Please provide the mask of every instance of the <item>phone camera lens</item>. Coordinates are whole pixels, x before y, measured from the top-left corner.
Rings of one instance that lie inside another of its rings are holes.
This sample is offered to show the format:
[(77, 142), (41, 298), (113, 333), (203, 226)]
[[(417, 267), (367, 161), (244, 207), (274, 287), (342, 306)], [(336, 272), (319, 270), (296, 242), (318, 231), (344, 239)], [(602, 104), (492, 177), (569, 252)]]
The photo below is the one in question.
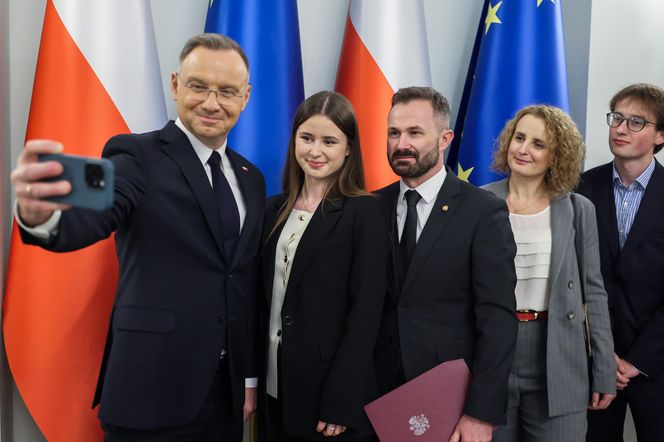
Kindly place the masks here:
[(93, 188), (104, 188), (105, 186), (104, 173), (103, 169), (100, 165), (96, 164), (86, 164), (85, 169), (85, 181), (87, 185)]

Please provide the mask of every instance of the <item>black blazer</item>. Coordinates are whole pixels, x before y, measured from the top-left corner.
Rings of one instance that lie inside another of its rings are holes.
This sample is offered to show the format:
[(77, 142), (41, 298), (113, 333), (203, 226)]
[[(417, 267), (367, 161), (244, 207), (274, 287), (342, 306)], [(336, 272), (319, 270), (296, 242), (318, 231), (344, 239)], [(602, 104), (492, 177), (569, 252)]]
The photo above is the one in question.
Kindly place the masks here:
[[(172, 121), (161, 130), (139, 135), (120, 135), (109, 140), (102, 154), (115, 164), (115, 200), (112, 208), (103, 212), (75, 209), (63, 213), (56, 236), (46, 245), (24, 233), (23, 240), (59, 252), (80, 249), (114, 233), (119, 264), (119, 279), (95, 401), (101, 401), (99, 415), (101, 420), (111, 424), (138, 429), (151, 429), (185, 424), (195, 418), (210, 390), (222, 348), (221, 329), (228, 322), (228, 354), (235, 412), (241, 415), (244, 398), (244, 378), (257, 376), (256, 351), (256, 335), (257, 255), (260, 242), (265, 196), (264, 178), (257, 168), (232, 150), (226, 151), (238, 179), (247, 209), (247, 214), (234, 256), (223, 256), (220, 227), (214, 194), (202, 165), (186, 136)], [(228, 317), (223, 317), (223, 300), (227, 302)]]
[(616, 353), (648, 376), (639, 376), (632, 381), (664, 388), (664, 279), (664, 167), (656, 161), (655, 169), (641, 201), (636, 217), (622, 251), (619, 247), (613, 187), (612, 162), (584, 172), (578, 191), (595, 203), (599, 235), (599, 246), (603, 279), (608, 298)]
[[(283, 324), (280, 352), (280, 399), (283, 417), (282, 421), (284, 432), (289, 436), (321, 441), (326, 438), (315, 431), (318, 420), (348, 426), (348, 431), (333, 439), (347, 440), (374, 434), (363, 410), (364, 405), (377, 397), (376, 375), (372, 356), (386, 289), (387, 253), (387, 231), (378, 198), (367, 196), (321, 202), (303, 235), (296, 251), (281, 313)], [(266, 318), (264, 329), (268, 326), (275, 262), (276, 245), (284, 224), (267, 238), (262, 257), (262, 275), (265, 293), (262, 317)], [(269, 199), (266, 209), (265, 236), (274, 226), (280, 209), (286, 200), (286, 194)]]
[(389, 221), (393, 258), (389, 281), (389, 294), (386, 298), (381, 328), (375, 352), (381, 389), (385, 392), (391, 387), (398, 364), (402, 364), (404, 377), (408, 381), (444, 361), (465, 358), (473, 374), (464, 412), (470, 416), (495, 424), (504, 423), (507, 400), (507, 380), (515, 349), (517, 329), (516, 308), (514, 291), (516, 280), (514, 261), (516, 250), (505, 203), (491, 194), (458, 179), (449, 169), (431, 213), (423, 229), (402, 287), (396, 277), (399, 248), (396, 220), (396, 206), (399, 189), (398, 182), (378, 191), (384, 202), (385, 213)]

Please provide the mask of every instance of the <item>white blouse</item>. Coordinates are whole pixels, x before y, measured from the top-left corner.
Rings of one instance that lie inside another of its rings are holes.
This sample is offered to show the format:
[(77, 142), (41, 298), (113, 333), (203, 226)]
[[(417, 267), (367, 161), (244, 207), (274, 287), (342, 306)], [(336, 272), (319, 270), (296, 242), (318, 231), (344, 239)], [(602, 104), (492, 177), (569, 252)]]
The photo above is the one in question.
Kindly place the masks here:
[(301, 238), (314, 213), (292, 209), (277, 242), (274, 267), (274, 275), (270, 314), (266, 385), (267, 393), (277, 399), (278, 383), (277, 351), (281, 342), (281, 332), (282, 326), (281, 311), (295, 254)]
[(550, 217), (550, 205), (539, 213), (530, 215), (522, 215), (510, 213), (510, 221), (517, 248), (515, 262), (517, 281), (515, 290), (517, 310), (529, 309), (528, 310), (544, 311), (548, 310), (549, 292), (549, 276), (551, 257), (552, 239)]

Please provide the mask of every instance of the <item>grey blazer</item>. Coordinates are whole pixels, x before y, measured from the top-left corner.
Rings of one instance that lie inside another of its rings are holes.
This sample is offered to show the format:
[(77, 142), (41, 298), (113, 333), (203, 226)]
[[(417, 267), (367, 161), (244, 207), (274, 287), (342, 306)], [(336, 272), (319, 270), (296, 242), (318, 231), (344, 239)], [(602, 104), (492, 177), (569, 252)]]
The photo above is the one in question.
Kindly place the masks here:
[[(575, 194), (575, 208), (569, 192), (551, 199), (551, 215), (552, 245), (549, 284), (550, 289), (547, 343), (547, 384), (549, 415), (555, 416), (578, 412), (586, 408), (589, 398), (587, 359), (584, 344), (582, 297), (575, 243), (574, 210), (581, 228), (577, 234), (584, 250), (583, 264), (586, 287), (586, 300), (589, 305), (591, 340), (594, 355), (592, 392), (616, 394), (616, 367), (606, 293), (603, 285), (600, 267), (597, 226), (594, 205), (585, 197)], [(508, 191), (507, 178), (483, 187), (504, 200)]]

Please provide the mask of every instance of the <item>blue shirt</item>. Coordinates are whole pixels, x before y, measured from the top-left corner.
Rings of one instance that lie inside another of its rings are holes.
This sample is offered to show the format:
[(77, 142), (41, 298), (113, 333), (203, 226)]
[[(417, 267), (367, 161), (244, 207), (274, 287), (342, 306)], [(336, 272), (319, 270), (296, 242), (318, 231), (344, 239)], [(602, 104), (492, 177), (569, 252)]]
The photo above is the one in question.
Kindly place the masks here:
[(649, 165), (629, 186), (625, 186), (622, 182), (614, 165), (613, 166), (613, 181), (614, 199), (616, 210), (616, 216), (620, 248), (622, 249), (627, 238), (637, 213), (641, 201), (646, 188), (655, 168), (655, 161), (654, 157)]

